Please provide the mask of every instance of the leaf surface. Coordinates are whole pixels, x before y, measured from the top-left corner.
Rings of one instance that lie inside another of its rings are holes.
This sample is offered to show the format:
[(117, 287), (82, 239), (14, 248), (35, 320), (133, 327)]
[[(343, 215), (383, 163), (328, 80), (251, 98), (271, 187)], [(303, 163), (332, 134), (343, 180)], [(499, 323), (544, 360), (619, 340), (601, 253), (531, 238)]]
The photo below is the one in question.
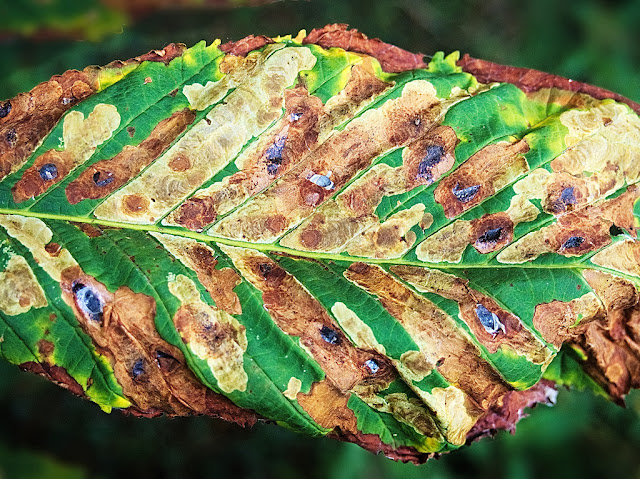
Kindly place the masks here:
[(617, 401), (640, 382), (638, 290), (640, 250), (636, 238), (640, 169), (640, 122), (637, 105), (602, 89), (538, 73), (437, 52), (430, 62), (339, 24), (294, 37), (249, 37), (236, 43), (169, 47), (129, 61), (66, 73), (0, 104), (0, 356), (17, 365), (46, 376), (97, 403), (105, 412), (117, 407), (143, 416), (209, 414), (247, 425), (264, 418), (308, 435), (333, 435), (397, 459), (418, 461), (456, 448), (499, 428), (512, 430), (524, 407), (555, 400), (554, 383), (593, 391)]

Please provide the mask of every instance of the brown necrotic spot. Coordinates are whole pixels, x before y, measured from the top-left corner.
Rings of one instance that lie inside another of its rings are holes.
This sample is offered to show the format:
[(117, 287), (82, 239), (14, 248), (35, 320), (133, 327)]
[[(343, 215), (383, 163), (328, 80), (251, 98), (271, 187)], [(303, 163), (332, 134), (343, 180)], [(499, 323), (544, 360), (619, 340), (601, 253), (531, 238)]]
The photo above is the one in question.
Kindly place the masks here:
[(136, 128), (132, 126), (128, 126), (130, 127), (127, 127), (127, 132), (130, 137), (133, 138), (135, 134)]
[(185, 155), (177, 155), (171, 159), (168, 165), (171, 170), (178, 172), (187, 171), (191, 166), (191, 160)]
[(131, 214), (141, 214), (145, 212), (148, 207), (150, 203), (149, 199), (145, 197), (138, 195), (126, 195), (123, 200), (123, 204), (127, 211)]
[(62, 249), (61, 245), (57, 243), (53, 242), (51, 242), (46, 245), (45, 246), (45, 250), (49, 255), (54, 256), (54, 257), (59, 255)]
[(512, 240), (514, 224), (506, 213), (498, 213), (490, 215), (471, 221), (472, 228), (471, 237), (473, 247), (479, 252), (484, 254), (499, 250), (505, 246)]
[(175, 221), (180, 225), (193, 231), (202, 231), (205, 226), (214, 222), (217, 216), (213, 199), (209, 197), (199, 198), (201, 197), (193, 197), (185, 201), (177, 211), (175, 217)]

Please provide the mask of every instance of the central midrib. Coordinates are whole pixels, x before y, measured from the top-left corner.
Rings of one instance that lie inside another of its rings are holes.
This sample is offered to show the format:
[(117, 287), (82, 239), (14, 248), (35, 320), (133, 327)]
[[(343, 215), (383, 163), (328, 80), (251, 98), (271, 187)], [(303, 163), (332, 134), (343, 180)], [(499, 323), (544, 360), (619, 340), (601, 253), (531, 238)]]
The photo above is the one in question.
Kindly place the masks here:
[[(187, 230), (180, 230), (145, 224), (136, 224), (84, 217), (79, 217), (46, 213), (16, 210), (5, 208), (0, 208), (0, 215), (15, 215), (34, 218), (87, 224), (106, 227), (167, 234), (197, 240), (202, 242), (213, 243), (245, 248), (265, 253), (271, 253), (287, 255), (304, 259), (350, 262), (365, 262), (370, 264), (389, 265), (403, 265), (424, 267), (442, 270), (467, 269), (520, 269), (551, 270), (555, 269), (572, 270), (577, 272), (586, 269), (595, 269), (610, 273), (612, 270), (593, 264), (585, 265), (584, 258), (578, 262), (571, 264), (559, 264), (555, 265), (526, 263), (520, 264), (475, 264), (433, 263), (402, 259), (376, 258), (358, 257), (333, 253), (302, 251), (272, 243), (255, 243), (199, 233)], [(639, 279), (615, 270), (615, 274), (624, 277), (636, 283)]]

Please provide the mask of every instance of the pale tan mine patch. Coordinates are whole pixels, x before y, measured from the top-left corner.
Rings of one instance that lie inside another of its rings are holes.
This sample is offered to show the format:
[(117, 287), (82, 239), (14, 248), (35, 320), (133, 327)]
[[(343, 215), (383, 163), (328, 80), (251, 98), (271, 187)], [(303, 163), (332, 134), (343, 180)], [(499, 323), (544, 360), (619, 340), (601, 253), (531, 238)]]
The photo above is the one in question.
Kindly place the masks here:
[[(228, 164), (251, 138), (260, 134), (274, 121), (281, 116), (284, 98), (284, 89), (294, 83), (299, 71), (312, 68), (316, 60), (307, 48), (287, 48), (276, 51), (255, 72), (209, 112), (205, 118), (196, 124), (175, 144), (138, 177), (109, 198), (96, 209), (95, 215), (99, 218), (143, 224), (154, 223), (191, 194), (197, 188)], [(177, 158), (187, 158), (189, 167), (181, 171), (176, 171), (169, 166)]]
[(355, 312), (350, 309), (342, 302), (337, 302), (332, 306), (331, 311), (340, 326), (351, 339), (354, 344), (359, 348), (374, 350), (385, 356), (386, 352), (385, 347), (377, 341), (372, 330)]
[(45, 307), (48, 303), (43, 290), (30, 267), (24, 257), (14, 255), (9, 260), (4, 271), (0, 272), (0, 311), (9, 316), (13, 316), (28, 312), (30, 310)]
[(64, 269), (78, 265), (67, 249), (62, 249), (53, 254), (49, 253), (45, 248), (51, 241), (53, 237), (53, 233), (41, 219), (16, 215), (0, 215), (0, 225), (6, 230), (9, 235), (17, 240), (25, 247), (29, 250), (40, 267), (56, 281), (60, 282), (61, 274)]
[(302, 383), (300, 379), (293, 377), (289, 380), (287, 388), (283, 393), (284, 396), (291, 400), (296, 400), (297, 396), (301, 389)]
[[(119, 125), (121, 118), (115, 105), (101, 103), (95, 106), (93, 111), (85, 119), (83, 114), (78, 111), (69, 112), (64, 118), (63, 129), (63, 151), (52, 149), (37, 158), (32, 166), (25, 171), (22, 177), (14, 186), (12, 190), (14, 201), (21, 202), (39, 195), (55, 184), (61, 181), (69, 172), (89, 159), (99, 145), (108, 140)], [(46, 168), (47, 174), (42, 173), (42, 168)]]
[(628, 240), (613, 244), (597, 253), (591, 258), (591, 262), (597, 265), (640, 278), (640, 242), (632, 240)]
[(235, 391), (246, 391), (248, 377), (244, 369), (243, 355), (247, 348), (246, 329), (232, 316), (221, 310), (215, 309), (201, 300), (199, 292), (194, 282), (184, 275), (178, 275), (173, 281), (169, 281), (169, 288), (172, 294), (180, 300), (182, 304), (174, 316), (176, 327), (185, 343), (197, 358), (205, 360), (223, 392), (228, 393)]
[(458, 263), (461, 261), (464, 251), (469, 243), (469, 238), (472, 230), (470, 222), (458, 220), (456, 220), (428, 237), (417, 246), (416, 251), (416, 255), (420, 261), (437, 263), (441, 262)]
[[(341, 131), (333, 135), (315, 150), (314, 154), (283, 176), (267, 190), (217, 223), (209, 230), (208, 234), (263, 243), (272, 242), (290, 229), (298, 225), (323, 203), (344, 186), (360, 171), (369, 166), (376, 157), (388, 151), (408, 144), (428, 131), (454, 101), (439, 103), (433, 86), (422, 79), (406, 83), (400, 97), (383, 103), (381, 107), (368, 110), (352, 121)], [(320, 175), (326, 179), (318, 184)]]

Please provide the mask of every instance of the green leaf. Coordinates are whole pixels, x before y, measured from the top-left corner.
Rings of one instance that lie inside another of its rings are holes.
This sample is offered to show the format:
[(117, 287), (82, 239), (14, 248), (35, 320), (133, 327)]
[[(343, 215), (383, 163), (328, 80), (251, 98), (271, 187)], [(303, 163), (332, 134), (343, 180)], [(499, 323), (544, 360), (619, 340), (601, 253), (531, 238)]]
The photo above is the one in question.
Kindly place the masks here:
[(0, 357), (47, 377), (96, 402), (105, 412), (117, 407), (143, 416), (209, 414), (247, 425), (264, 418), (304, 434), (337, 436), (397, 459), (418, 461), (454, 449), (499, 427), (510, 428), (523, 407), (555, 398), (548, 382), (592, 391), (618, 401), (640, 382), (638, 291), (640, 248), (636, 240), (640, 142), (640, 118), (611, 93), (537, 72), (521, 71), (438, 51), (427, 66), (422, 58), (337, 25), (295, 37), (251, 38), (232, 44), (174, 45), (128, 62), (66, 74), (0, 104)]

